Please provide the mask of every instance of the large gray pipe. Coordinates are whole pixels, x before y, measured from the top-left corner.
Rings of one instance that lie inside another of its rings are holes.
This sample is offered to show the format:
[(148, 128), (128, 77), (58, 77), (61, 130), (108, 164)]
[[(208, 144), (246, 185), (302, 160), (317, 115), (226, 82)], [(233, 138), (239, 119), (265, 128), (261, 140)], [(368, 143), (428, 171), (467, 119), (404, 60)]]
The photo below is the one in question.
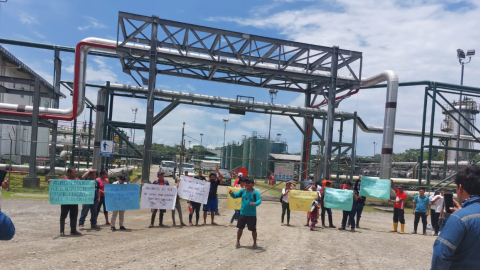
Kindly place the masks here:
[(393, 71), (387, 70), (381, 73), (361, 80), (360, 87), (365, 87), (377, 84), (386, 81), (387, 83), (387, 88), (385, 108), (384, 124), (380, 168), (380, 179), (390, 179), (391, 175), (391, 158), (393, 151), (396, 112), (398, 87), (398, 76)]
[[(5, 170), (7, 171), (11, 169), (13, 171), (19, 171), (28, 172), (29, 170), (29, 165), (0, 164), (0, 170)], [(135, 169), (135, 167), (133, 166), (129, 166), (127, 167), (123, 167), (119, 168), (111, 169), (108, 170), (109, 174), (109, 177), (115, 177), (119, 175), (124, 173), (127, 174)], [(36, 173), (40, 173), (44, 174), (50, 171), (50, 166), (36, 166)], [(67, 167), (55, 167), (55, 174), (60, 175), (66, 175), (67, 169)], [(88, 171), (88, 168), (78, 168), (77, 171), (79, 175), (80, 175)]]

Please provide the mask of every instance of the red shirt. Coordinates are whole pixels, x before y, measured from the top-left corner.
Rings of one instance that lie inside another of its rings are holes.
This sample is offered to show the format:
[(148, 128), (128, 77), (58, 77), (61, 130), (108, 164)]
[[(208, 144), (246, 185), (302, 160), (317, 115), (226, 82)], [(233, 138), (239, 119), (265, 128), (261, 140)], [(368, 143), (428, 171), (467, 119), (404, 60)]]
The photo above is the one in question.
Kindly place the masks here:
[[(100, 191), (104, 191), (104, 186), (105, 184), (109, 184), (109, 181), (106, 177), (105, 182), (100, 178), (97, 178), (97, 181), (99, 181), (99, 187)], [(104, 196), (106, 195), (102, 192), (100, 192), (100, 196)]]
[(407, 194), (404, 192), (400, 193), (398, 189), (396, 189), (396, 197), (394, 205), (394, 208), (401, 209), (403, 210), (405, 205), (405, 202), (407, 198)]
[(274, 180), (274, 175), (270, 175), (269, 178), (269, 180)]

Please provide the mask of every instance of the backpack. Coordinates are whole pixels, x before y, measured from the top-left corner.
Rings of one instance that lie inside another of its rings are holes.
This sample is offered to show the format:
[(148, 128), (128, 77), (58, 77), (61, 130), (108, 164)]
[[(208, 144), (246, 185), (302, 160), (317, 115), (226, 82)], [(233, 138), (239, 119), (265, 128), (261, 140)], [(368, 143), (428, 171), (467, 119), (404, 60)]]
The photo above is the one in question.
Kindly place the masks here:
[[(253, 194), (254, 200), (256, 203), (256, 196), (255, 189), (253, 189)], [(241, 198), (246, 190), (245, 187), (244, 190), (243, 188), (240, 194), (240, 196)]]

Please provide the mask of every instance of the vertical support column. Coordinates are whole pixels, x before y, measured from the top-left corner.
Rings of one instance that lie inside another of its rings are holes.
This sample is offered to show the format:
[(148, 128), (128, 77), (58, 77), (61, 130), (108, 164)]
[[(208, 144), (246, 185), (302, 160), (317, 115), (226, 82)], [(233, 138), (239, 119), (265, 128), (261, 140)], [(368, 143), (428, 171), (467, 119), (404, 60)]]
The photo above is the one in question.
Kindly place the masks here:
[(37, 76), (34, 83), (34, 92), (32, 105), (33, 107), (32, 119), (31, 132), (30, 153), (29, 162), (29, 173), (23, 180), (23, 187), (40, 187), (40, 180), (36, 174), (36, 163), (37, 149), (38, 127), (39, 114), (40, 96), (40, 82)]
[[(110, 86), (110, 81), (107, 81), (105, 91), (104, 104), (103, 123), (103, 130), (102, 139), (107, 140), (107, 133), (108, 119), (108, 115), (109, 109), (108, 111), (109, 106)], [(107, 169), (108, 159), (106, 158), (102, 158), (102, 167), (105, 169)], [(99, 142), (100, 144), (100, 139)]]
[[(443, 173), (443, 179), (445, 179), (446, 178), (447, 168), (448, 155), (448, 151), (445, 147), (444, 152), (444, 156)], [(445, 145), (447, 148), (448, 146), (449, 140), (447, 139), (446, 138)]]
[(356, 167), (355, 162), (356, 164), (356, 141), (357, 123), (357, 112), (354, 112), (354, 119), (352, 137), (352, 141), (351, 160), (351, 164), (350, 181), (353, 181), (353, 175)]
[(337, 157), (338, 155), (337, 162), (337, 166), (336, 181), (340, 180), (339, 179), (339, 174), (338, 170), (340, 166), (339, 165), (339, 161), (341, 157), (340, 156), (342, 152), (342, 148), (341, 146), (343, 134), (343, 126), (344, 120), (342, 119), (340, 119), (339, 140), (338, 150)]
[(156, 79), (157, 69), (156, 65), (157, 53), (157, 45), (158, 41), (157, 38), (158, 16), (152, 16), (152, 21), (151, 25), (152, 29), (151, 36), (150, 52), (149, 75), (148, 84), (147, 103), (146, 122), (145, 131), (144, 154), (142, 172), (142, 182), (149, 182), (150, 172), (151, 155), (152, 139), (153, 128), (154, 106), (154, 91), (156, 83)]
[(432, 150), (433, 138), (434, 126), (435, 114), (436, 100), (436, 96), (437, 92), (436, 85), (434, 85), (433, 88), (432, 108), (431, 113), (430, 132), (429, 136), (428, 157), (428, 162), (427, 173), (426, 177), (428, 190), (428, 192), (430, 188), (431, 168)]
[[(325, 137), (326, 136), (325, 134), (326, 124), (325, 126), (326, 122), (325, 115), (322, 119), (322, 135), (324, 139)], [(325, 143), (325, 139), (321, 140), (320, 143), (320, 152), (323, 157), (324, 155)], [(323, 166), (319, 166), (320, 173), (320, 177), (319, 180), (323, 180), (326, 179), (324, 175), (324, 168)]]
[[(302, 139), (302, 148), (300, 165), (299, 174), (300, 172), (300, 177), (299, 181), (304, 181), (302, 180), (308, 179), (308, 173), (309, 159), (311, 148), (312, 133), (312, 129), (309, 122), (304, 118), (303, 123), (304, 136), (303, 134)], [(307, 88), (307, 93), (305, 94), (304, 105), (306, 107), (311, 107), (311, 95), (310, 91), (311, 87), (310, 83)], [(314, 118), (309, 118), (312, 122), (314, 125)], [(304, 187), (300, 184), (300, 188)], [(306, 137), (305, 132), (307, 135)]]
[[(101, 162), (102, 158), (100, 156), (100, 142), (103, 138), (104, 131), (105, 109), (106, 89), (101, 88), (103, 89), (99, 89), (97, 96), (96, 115), (96, 121), (94, 141), (94, 148), (93, 155), (92, 168), (98, 171), (102, 168)], [(106, 83), (109, 85), (109, 82)]]
[(338, 52), (339, 46), (334, 46), (332, 51), (331, 70), (331, 81), (328, 94), (328, 108), (327, 127), (326, 140), (324, 162), (324, 171), (325, 179), (330, 179), (331, 165), (332, 140), (334, 124), (335, 103), (336, 87), (337, 78), (338, 56)]
[(425, 87), (424, 102), (423, 114), (422, 123), (422, 130), (421, 139), (420, 150), (420, 154), (418, 158), (419, 167), (418, 176), (418, 186), (421, 186), (421, 182), (423, 175), (422, 170), (423, 172), (423, 157), (424, 141), (426, 125), (426, 116), (428, 104), (428, 93), (429, 87)]
[[(110, 90), (110, 95), (106, 97), (109, 98), (109, 104), (110, 102), (108, 109), (108, 121), (104, 124), (106, 125), (108, 129), (107, 134), (107, 139), (113, 141), (114, 141), (114, 135), (111, 129), (112, 128), (107, 125), (112, 121), (113, 113), (113, 102), (114, 96), (112, 92)], [(106, 168), (113, 168), (114, 158), (112, 157), (113, 158), (109, 158), (105, 159), (108, 161)], [(115, 148), (115, 143), (114, 145), (114, 150)]]
[(72, 146), (70, 158), (70, 167), (73, 167), (74, 165), (75, 154), (76, 138), (76, 132), (77, 122), (77, 118), (74, 119), (73, 129), (73, 133)]
[[(53, 104), (53, 108), (58, 108), (59, 106), (60, 80), (61, 82), (61, 60), (59, 57), (60, 51), (56, 48), (54, 55), (54, 91)], [(45, 180), (54, 179), (59, 177), (55, 172), (56, 149), (57, 139), (57, 130), (58, 120), (53, 120), (54, 128), (52, 128), (51, 150), (50, 153), (50, 172), (45, 176)]]
[(91, 146), (90, 148), (91, 143), (91, 139), (92, 125), (92, 113), (93, 109), (94, 108), (90, 107), (89, 119), (88, 136), (87, 156), (87, 168), (89, 168), (89, 165), (91, 156), (90, 152)]

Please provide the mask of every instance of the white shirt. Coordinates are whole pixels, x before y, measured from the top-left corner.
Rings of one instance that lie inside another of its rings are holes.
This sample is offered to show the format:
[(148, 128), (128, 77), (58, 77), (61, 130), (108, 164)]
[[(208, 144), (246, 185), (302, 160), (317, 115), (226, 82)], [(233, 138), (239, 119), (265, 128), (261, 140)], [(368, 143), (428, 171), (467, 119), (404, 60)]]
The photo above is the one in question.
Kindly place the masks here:
[(444, 197), (440, 195), (435, 195), (437, 196), (434, 196), (433, 200), (437, 199), (438, 197), (438, 199), (435, 203), (435, 204), (432, 208), (433, 210), (434, 208), (436, 213), (440, 213), (443, 206), (444, 201)]
[[(283, 190), (282, 188), (282, 193), (283, 197), (282, 199), (285, 203), (289, 203), (289, 193), (286, 193), (287, 189), (285, 187)], [(292, 187), (289, 189), (291, 190), (294, 188)]]

